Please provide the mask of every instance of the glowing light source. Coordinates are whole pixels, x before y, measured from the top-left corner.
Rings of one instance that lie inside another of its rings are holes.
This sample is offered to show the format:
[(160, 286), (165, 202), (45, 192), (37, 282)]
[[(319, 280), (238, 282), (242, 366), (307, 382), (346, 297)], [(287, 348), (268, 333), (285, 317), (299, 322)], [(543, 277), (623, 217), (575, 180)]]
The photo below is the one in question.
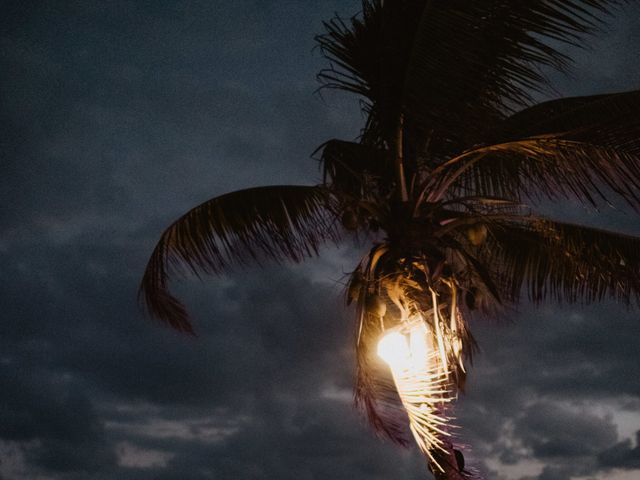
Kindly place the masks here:
[(407, 366), (410, 354), (409, 347), (405, 336), (397, 331), (394, 331), (387, 334), (379, 341), (377, 353), (392, 369), (400, 369)]
[(450, 435), (446, 428), (447, 419), (443, 412), (445, 404), (453, 399), (450, 389), (449, 376), (439, 348), (433, 348), (433, 345), (441, 345), (444, 339), (431, 337), (443, 334), (437, 328), (434, 333), (423, 320), (419, 320), (404, 328), (405, 334), (398, 330), (388, 332), (378, 342), (378, 354), (389, 366), (401, 400), (409, 418), (410, 428), (418, 446), (431, 460), (436, 467), (443, 471), (434, 456), (434, 450), (438, 449), (444, 451), (443, 437)]
[(426, 335), (426, 329), (423, 323), (415, 326), (411, 329), (409, 334), (411, 355), (415, 369), (421, 362), (425, 362), (428, 358), (428, 348)]
[(377, 352), (379, 357), (383, 359), (393, 371), (399, 372), (403, 369), (411, 368), (415, 370), (420, 368), (429, 357), (429, 349), (426, 336), (427, 330), (423, 324), (416, 324), (408, 331), (408, 341), (406, 335), (397, 330), (391, 331), (383, 336), (379, 342)]

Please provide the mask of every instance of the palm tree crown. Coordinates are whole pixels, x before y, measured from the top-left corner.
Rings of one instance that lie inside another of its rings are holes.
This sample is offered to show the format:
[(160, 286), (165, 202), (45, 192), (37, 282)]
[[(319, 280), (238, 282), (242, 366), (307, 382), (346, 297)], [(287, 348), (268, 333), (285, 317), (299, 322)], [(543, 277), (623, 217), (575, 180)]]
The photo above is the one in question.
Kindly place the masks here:
[[(347, 301), (356, 305), (357, 323), (356, 349), (357, 365), (356, 399), (377, 431), (402, 444), (413, 436), (437, 479), (472, 478), (447, 429), (448, 404), (464, 386), (467, 362), (476, 347), (467, 323), (472, 313), (490, 314), (527, 296), (531, 300), (597, 301), (610, 297), (628, 304), (640, 296), (640, 238), (546, 219), (534, 213), (539, 201), (567, 198), (589, 205), (617, 200), (640, 209), (640, 91), (553, 100), (532, 106), (532, 96), (547, 86), (540, 67), (563, 70), (570, 61), (559, 49), (562, 44), (580, 45), (583, 36), (594, 32), (609, 9), (621, 2), (610, 0), (530, 0), (526, 2), (498, 0), (363, 0), (361, 14), (348, 20), (337, 17), (325, 23), (325, 33), (316, 38), (330, 65), (318, 74), (325, 87), (350, 91), (361, 98), (366, 121), (358, 141), (329, 140), (318, 149), (324, 181), (316, 186), (269, 186), (236, 191), (210, 200), (186, 213), (164, 232), (149, 261), (139, 293), (153, 316), (181, 331), (193, 332), (184, 306), (168, 292), (168, 277), (186, 268), (195, 274), (220, 272), (234, 265), (267, 259), (298, 261), (317, 254), (320, 244), (353, 234), (376, 239), (348, 280)], [(409, 340), (411, 365), (387, 358), (390, 369), (374, 355), (379, 339), (390, 332), (397, 352)]]

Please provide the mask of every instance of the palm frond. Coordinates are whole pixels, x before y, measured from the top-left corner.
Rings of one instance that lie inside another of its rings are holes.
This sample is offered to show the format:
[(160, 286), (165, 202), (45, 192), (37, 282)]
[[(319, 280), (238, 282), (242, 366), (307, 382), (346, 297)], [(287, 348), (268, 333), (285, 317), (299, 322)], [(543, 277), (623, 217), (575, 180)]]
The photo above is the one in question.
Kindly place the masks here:
[(380, 54), (383, 50), (382, 23), (382, 6), (380, 0), (370, 1), (365, 0), (362, 4), (363, 8), (361, 18), (354, 16), (348, 22), (338, 16), (324, 23), (326, 33), (316, 36), (316, 41), (320, 47), (325, 57), (331, 61), (331, 66), (319, 72), (318, 78), (326, 87), (340, 89), (357, 94), (374, 102), (382, 92), (382, 86), (379, 82), (381, 73), (377, 69), (382, 61)]
[(363, 0), (362, 14), (347, 21), (337, 17), (325, 24), (326, 33), (317, 37), (317, 42), (332, 65), (318, 74), (325, 86), (355, 93), (364, 98), (368, 119), (363, 138), (370, 142), (389, 141), (400, 114), (404, 114), (408, 138), (413, 135), (412, 149), (420, 137), (430, 139), (417, 149), (428, 147), (432, 157), (441, 158), (477, 143), (488, 128), (508, 113), (530, 104), (530, 92), (544, 88), (547, 82), (540, 72), (540, 65), (563, 70), (569, 63), (569, 58), (557, 49), (560, 43), (580, 45), (584, 35), (592, 33), (602, 25), (602, 14), (624, 1), (612, 0), (534, 0), (526, 2), (447, 0), (399, 0), (395, 1)]
[(189, 271), (197, 275), (201, 273), (218, 273), (235, 264), (242, 265), (257, 263), (262, 259), (300, 261), (305, 258), (317, 254), (319, 246), (325, 241), (337, 239), (337, 231), (332, 220), (333, 198), (324, 188), (309, 186), (266, 186), (236, 191), (211, 199), (192, 209), (166, 229), (155, 248), (148, 263), (140, 286), (139, 297), (146, 305), (152, 316), (178, 330), (192, 332), (192, 327), (184, 307), (168, 290), (169, 278), (172, 274)]
[(497, 281), (507, 297), (517, 302), (522, 290), (526, 291), (530, 300), (537, 302), (552, 300), (572, 302), (582, 301), (587, 303), (602, 300), (608, 297), (628, 304), (633, 300), (640, 300), (640, 238), (578, 225), (556, 222), (537, 217), (529, 217), (518, 221), (487, 223), (490, 233), (479, 257), (484, 264), (490, 265)]
[(636, 156), (640, 155), (640, 118), (637, 113), (640, 109), (640, 90), (626, 92), (589, 96), (563, 98), (545, 102), (523, 110), (506, 119), (495, 128), (494, 132), (488, 135), (486, 143), (502, 143), (529, 137), (561, 133), (565, 139), (583, 142), (617, 150)]
[(503, 113), (530, 104), (530, 93), (544, 87), (548, 83), (538, 67), (545, 66), (563, 70), (571, 60), (558, 50), (560, 43), (581, 45), (582, 37), (597, 30), (602, 24), (602, 13), (622, 2), (602, 0), (535, 0), (524, 2), (505, 2), (501, 0), (474, 2), (463, 0), (432, 0), (420, 2), (424, 5), (420, 23), (415, 34), (410, 62), (407, 66), (403, 105), (421, 115), (427, 115), (431, 124), (438, 125), (450, 132), (469, 132), (469, 124), (481, 130), (483, 121), (494, 119)]
[(640, 209), (640, 157), (612, 146), (595, 144), (588, 141), (580, 141), (567, 138), (567, 134), (548, 134), (499, 144), (477, 147), (467, 151), (435, 169), (423, 188), (430, 192), (429, 201), (459, 195), (495, 196), (519, 201), (529, 199), (572, 197), (585, 204), (597, 205), (599, 200), (611, 203), (609, 190), (620, 196), (633, 208)]
[(375, 358), (375, 346), (381, 335), (381, 329), (370, 329), (374, 324), (367, 322), (362, 333), (361, 342), (356, 345), (356, 351), (357, 363), (355, 389), (355, 404), (365, 415), (368, 422), (377, 434), (395, 443), (407, 447), (410, 443), (411, 435), (408, 424), (407, 416), (393, 380), (387, 371), (383, 370)]
[(356, 308), (356, 326), (355, 345), (356, 359), (355, 404), (366, 416), (367, 420), (377, 434), (403, 446), (409, 445), (411, 436), (406, 415), (392, 377), (376, 355), (375, 347), (383, 331), (380, 317), (368, 308), (372, 295), (376, 295), (377, 288), (374, 274), (377, 264), (387, 253), (387, 245), (375, 245), (359, 266), (351, 275), (348, 285), (347, 302), (350, 303), (355, 300)]

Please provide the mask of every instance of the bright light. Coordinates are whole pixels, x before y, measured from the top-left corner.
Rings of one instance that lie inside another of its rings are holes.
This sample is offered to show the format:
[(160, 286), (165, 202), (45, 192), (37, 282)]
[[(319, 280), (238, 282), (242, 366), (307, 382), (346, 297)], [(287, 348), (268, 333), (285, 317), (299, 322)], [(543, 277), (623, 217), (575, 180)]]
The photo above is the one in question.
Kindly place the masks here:
[(435, 450), (445, 451), (444, 437), (451, 435), (447, 430), (448, 421), (443, 406), (454, 398), (450, 393), (448, 375), (438, 348), (434, 346), (433, 333), (428, 325), (423, 322), (416, 322), (409, 328), (409, 332), (405, 335), (396, 330), (390, 331), (379, 340), (377, 354), (389, 365), (398, 393), (409, 418), (410, 428), (420, 450), (424, 452), (439, 471), (444, 472), (434, 455)]
[(413, 327), (410, 332), (410, 349), (413, 362), (412, 363), (417, 367), (421, 362), (425, 362), (428, 358), (428, 349), (426, 335), (426, 330), (423, 324), (420, 324)]
[(401, 368), (406, 366), (408, 362), (410, 353), (406, 337), (397, 331), (395, 331), (385, 335), (379, 342), (377, 352), (379, 357), (380, 357), (393, 369)]
[(378, 356), (382, 358), (391, 368), (395, 370), (409, 367), (418, 368), (428, 359), (429, 349), (427, 343), (425, 326), (421, 324), (417, 324), (410, 329), (408, 342), (407, 336), (395, 331), (388, 333), (382, 337), (378, 344)]

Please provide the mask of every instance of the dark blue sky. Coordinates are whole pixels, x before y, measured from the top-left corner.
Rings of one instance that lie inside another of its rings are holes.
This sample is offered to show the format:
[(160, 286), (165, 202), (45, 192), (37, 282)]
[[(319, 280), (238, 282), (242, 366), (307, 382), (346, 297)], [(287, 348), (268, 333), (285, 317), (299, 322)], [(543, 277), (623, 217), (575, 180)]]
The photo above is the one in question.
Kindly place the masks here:
[[(319, 172), (310, 152), (330, 137), (354, 139), (362, 123), (356, 99), (336, 94), (317, 96), (315, 75), (324, 63), (312, 40), (335, 11), (348, 15), (358, 11), (357, 1), (187, 1), (183, 2), (135, 1), (0, 2), (0, 226), (0, 479), (106, 480), (127, 479), (416, 479), (429, 477), (419, 454), (376, 440), (352, 406), (352, 318), (342, 304), (341, 274), (352, 269), (358, 253), (354, 246), (331, 250), (306, 265), (247, 270), (200, 282), (188, 279), (178, 286), (196, 320), (199, 338), (185, 338), (151, 323), (140, 314), (135, 302), (137, 285), (148, 257), (164, 226), (193, 205), (229, 190), (263, 184), (318, 182)], [(461, 400), (457, 419), (476, 465), (497, 480), (637, 479), (640, 474), (640, 362), (640, 311), (610, 305), (527, 308), (510, 314), (514, 324), (472, 324), (482, 349), (473, 368), (467, 395)], [(609, 31), (592, 41), (593, 49), (570, 51), (577, 63), (572, 77), (554, 77), (555, 97), (640, 88), (640, 13), (634, 3), (614, 15)], [(595, 213), (565, 204), (544, 207), (550, 214), (639, 234), (637, 216), (607, 208)]]

